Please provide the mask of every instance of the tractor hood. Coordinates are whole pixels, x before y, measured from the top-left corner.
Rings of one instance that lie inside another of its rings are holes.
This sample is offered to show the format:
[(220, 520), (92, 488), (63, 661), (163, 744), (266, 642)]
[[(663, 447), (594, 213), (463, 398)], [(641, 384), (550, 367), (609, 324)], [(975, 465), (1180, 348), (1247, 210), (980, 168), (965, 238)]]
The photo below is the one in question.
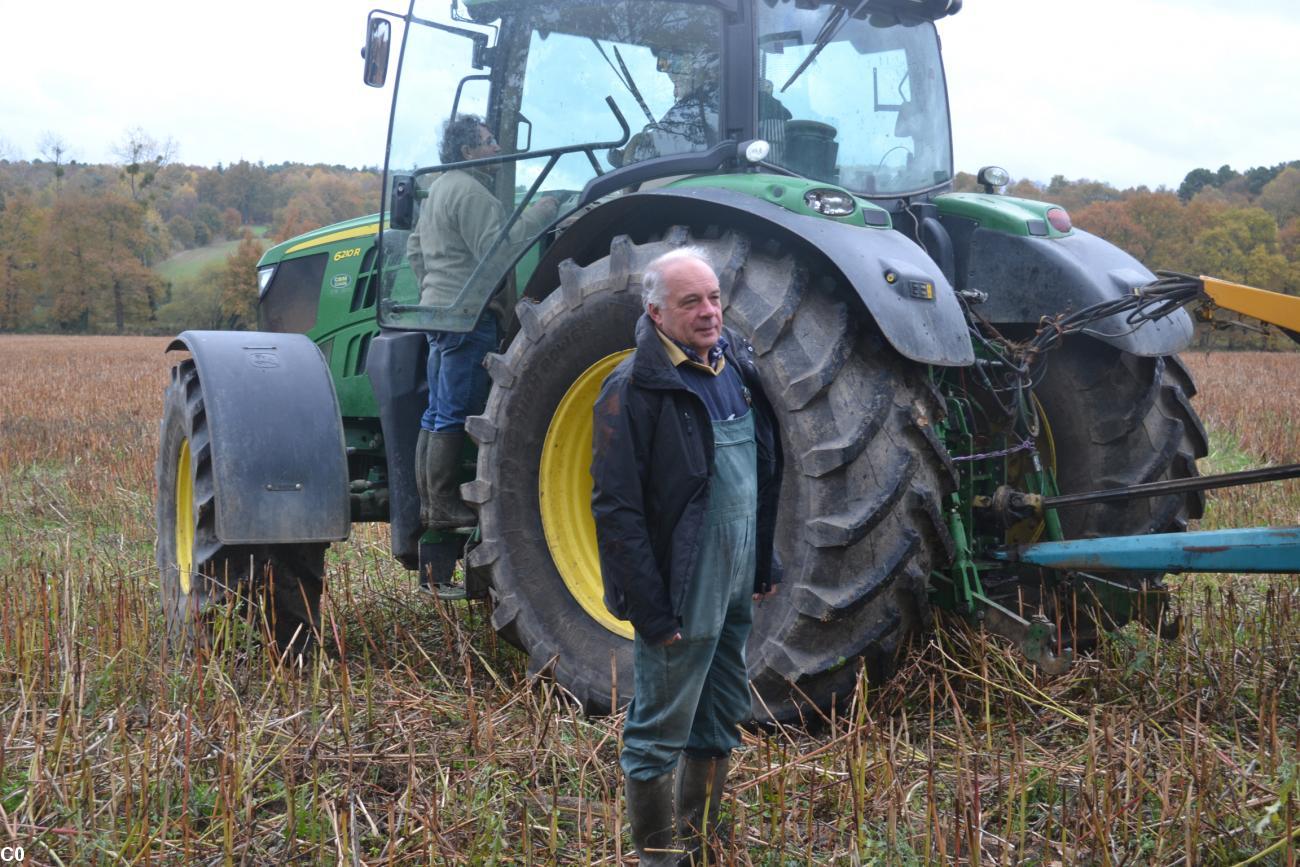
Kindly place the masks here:
[(375, 236), (379, 229), (379, 214), (372, 214), (364, 217), (356, 218), (320, 228), (289, 239), (267, 250), (259, 261), (259, 268), (275, 264), (286, 258), (299, 255), (317, 248), (329, 245), (340, 241)]

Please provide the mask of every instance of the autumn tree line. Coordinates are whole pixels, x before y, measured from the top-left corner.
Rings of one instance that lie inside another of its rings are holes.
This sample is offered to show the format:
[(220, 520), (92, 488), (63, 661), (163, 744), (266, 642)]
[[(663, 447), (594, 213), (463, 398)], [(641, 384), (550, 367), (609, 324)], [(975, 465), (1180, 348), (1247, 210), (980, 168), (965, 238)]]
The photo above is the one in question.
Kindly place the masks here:
[[(344, 219), (375, 212), (378, 203), (379, 172), (335, 166), (238, 162), (211, 168), (173, 162), (174, 144), (132, 129), (114, 149), (116, 163), (82, 164), (69, 156), (74, 151), (56, 136), (47, 135), (40, 144), (40, 156), (32, 159), (0, 159), (0, 330), (71, 333), (164, 333), (182, 328), (246, 328), (255, 325), (256, 264), (266, 245)], [(165, 280), (156, 269), (160, 263), (181, 252), (227, 241), (240, 241), (229, 257), (184, 286)]]
[[(115, 149), (115, 164), (82, 164), (68, 158), (69, 150), (56, 136), (41, 141), (41, 157), (27, 160), (0, 159), (0, 330), (76, 333), (166, 333), (188, 328), (246, 328), (255, 325), (256, 263), (267, 243), (376, 210), (379, 196), (379, 172), (334, 166), (238, 162), (210, 169), (173, 162), (174, 146), (132, 129)], [(1004, 191), (1010, 195), (1052, 202), (1068, 209), (1075, 225), (1116, 243), (1151, 268), (1192, 272), (1300, 295), (1300, 161), (1237, 171), (1228, 166), (1190, 171), (1178, 189), (1117, 188), (1102, 182), (1055, 177), (1045, 184), (1023, 178)], [(181, 251), (239, 240), (231, 255), (184, 287), (163, 279), (156, 267)], [(1231, 348), (1292, 348), (1288, 340), (1255, 332), (1246, 325), (1198, 330), (1198, 345)], [(957, 190), (977, 190), (973, 175), (958, 173)]]

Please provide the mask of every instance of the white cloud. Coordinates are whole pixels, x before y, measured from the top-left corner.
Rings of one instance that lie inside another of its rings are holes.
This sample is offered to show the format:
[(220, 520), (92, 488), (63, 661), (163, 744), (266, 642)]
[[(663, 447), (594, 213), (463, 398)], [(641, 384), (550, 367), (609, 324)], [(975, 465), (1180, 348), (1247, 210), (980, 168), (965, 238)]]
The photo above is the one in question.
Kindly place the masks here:
[(1234, 4), (1109, 0), (1072, 4), (1029, 0), (977, 3), (941, 25), (951, 94), (955, 149), (960, 169), (998, 162), (1017, 176), (1046, 180), (1052, 174), (1100, 179), (1123, 185), (1177, 185), (1191, 168), (1229, 163), (1238, 169), (1300, 158), (1300, 102), (1294, 98), (1300, 79), (1291, 60), (1300, 41), (1300, 8), (1273, 0), (1247, 0)]
[[(1094, 0), (1085, 4), (1046, 0), (971, 0), (960, 14), (941, 23), (949, 79), (957, 166), (968, 171), (988, 163), (1002, 164), (1017, 177), (1092, 177), (1118, 184), (1177, 185), (1192, 168), (1228, 163), (1239, 169), (1300, 158), (1300, 79), (1294, 59), (1300, 40), (1300, 5), (1291, 0)], [(322, 0), (312, 3), (109, 3), (76, 0), (60, 5), (57, 19), (39, 4), (10, 3), (0, 33), (0, 133), (19, 156), (33, 157), (43, 131), (60, 133), (78, 160), (106, 162), (126, 129), (138, 126), (158, 138), (174, 138), (182, 161), (208, 165), (239, 160), (326, 162), (357, 165), (381, 163), (391, 91), (366, 88), (361, 81), (365, 18), (373, 2)]]
[(138, 125), (157, 138), (175, 138), (183, 161), (211, 165), (239, 160), (334, 162), (356, 165), (381, 163), (390, 93), (365, 87), (361, 81), (365, 17), (373, 4), (338, 0), (319, 0), (310, 5), (232, 0), (218, 4), (106, 3), (79, 1), (60, 5), (57, 21), (40, 5), (18, 4), (6, 10), (0, 45), (6, 87), (0, 90), (0, 125), (21, 155), (34, 157), (41, 132), (53, 129), (66, 139), (79, 160), (106, 161), (125, 130)]

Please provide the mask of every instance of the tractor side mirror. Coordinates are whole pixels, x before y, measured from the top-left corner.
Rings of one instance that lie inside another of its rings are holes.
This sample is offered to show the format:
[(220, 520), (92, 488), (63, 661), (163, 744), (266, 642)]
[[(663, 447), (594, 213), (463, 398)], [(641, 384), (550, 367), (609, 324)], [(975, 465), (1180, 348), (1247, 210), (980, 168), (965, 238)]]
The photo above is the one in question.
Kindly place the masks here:
[(363, 78), (365, 84), (374, 87), (382, 87), (386, 80), (392, 31), (391, 21), (381, 17), (373, 11), (368, 18), (366, 43), (361, 53), (365, 62)]

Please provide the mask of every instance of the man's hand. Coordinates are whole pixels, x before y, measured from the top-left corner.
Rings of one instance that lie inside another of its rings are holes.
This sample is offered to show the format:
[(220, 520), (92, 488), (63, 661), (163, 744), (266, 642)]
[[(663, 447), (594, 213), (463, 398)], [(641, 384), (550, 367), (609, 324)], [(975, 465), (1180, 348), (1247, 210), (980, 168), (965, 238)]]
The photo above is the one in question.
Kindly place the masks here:
[(548, 221), (552, 219), (557, 215), (559, 208), (559, 201), (557, 197), (543, 195), (535, 200), (529, 209), (534, 209), (543, 214)]
[(754, 593), (752, 599), (756, 602), (762, 602), (776, 594), (779, 587), (779, 585), (772, 585), (769, 590), (764, 593)]
[(682, 637), (680, 632), (679, 631), (663, 642), (660, 646), (666, 647), (674, 644), (681, 640)]

